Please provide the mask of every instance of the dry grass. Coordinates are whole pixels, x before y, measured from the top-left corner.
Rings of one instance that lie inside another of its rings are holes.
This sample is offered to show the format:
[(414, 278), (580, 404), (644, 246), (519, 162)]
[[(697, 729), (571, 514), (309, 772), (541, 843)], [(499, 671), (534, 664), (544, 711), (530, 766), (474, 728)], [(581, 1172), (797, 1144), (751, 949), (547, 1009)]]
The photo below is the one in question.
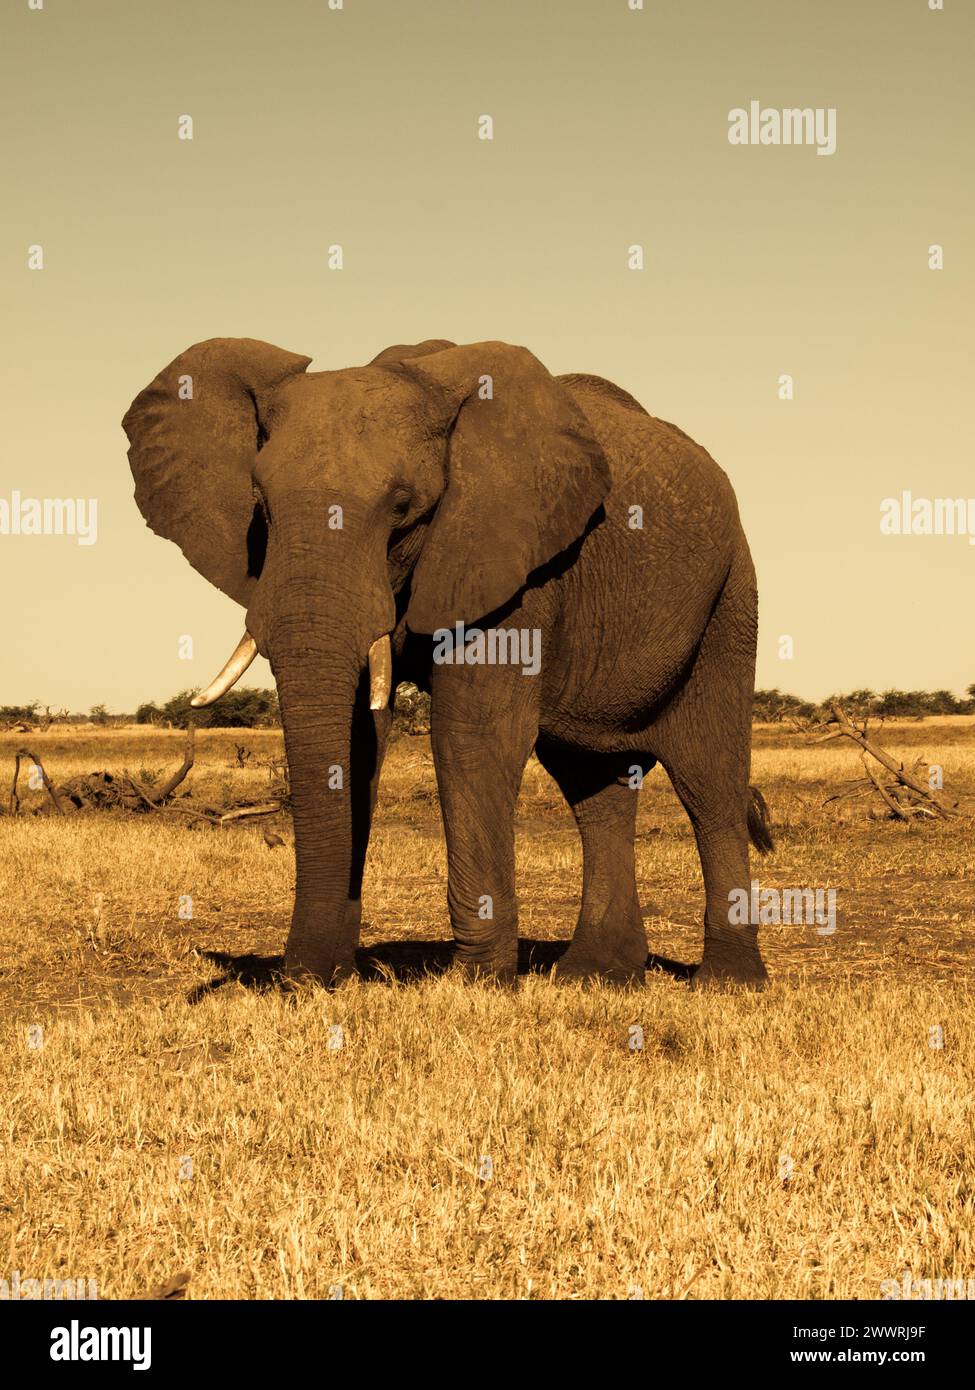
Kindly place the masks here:
[[(261, 984), (286, 932), (294, 873), (291, 850), (268, 851), (255, 824), (218, 832), (125, 815), (0, 819), (0, 1095), (0, 1276), (96, 1278), (103, 1298), (143, 1292), (187, 1268), (193, 1297), (345, 1297), (626, 1298), (635, 1286), (647, 1297), (876, 1297), (884, 1277), (972, 1277), (972, 1021), (975, 848), (971, 828), (908, 828), (872, 819), (858, 802), (838, 815), (819, 806), (829, 788), (857, 771), (852, 749), (802, 747), (780, 729), (758, 730), (753, 775), (771, 801), (781, 845), (758, 869), (763, 885), (838, 887), (841, 928), (833, 938), (795, 927), (768, 928), (763, 941), (775, 984), (764, 996), (695, 996), (666, 974), (651, 973), (644, 993), (556, 988), (545, 975), (529, 975), (515, 994), (461, 985), (450, 975), (405, 984), (394, 979), (401, 961), (437, 963), (446, 937), (445, 866), (427, 739), (393, 745), (370, 859), (363, 947), (385, 980), (357, 981), (330, 996), (312, 991), (291, 1007)], [(638, 862), (652, 950), (686, 962), (698, 958), (703, 895), (690, 831), (663, 777), (654, 772), (642, 797)], [(518, 833), (522, 936), (542, 943), (570, 935), (578, 891), (578, 841), (553, 785), (535, 763), (527, 770)], [(26, 739), (59, 779), (100, 767), (171, 768), (181, 760), (178, 732), (57, 730)], [(880, 740), (894, 752), (943, 763), (948, 789), (975, 790), (975, 718), (886, 726)], [(201, 796), (261, 796), (267, 773), (230, 768), (235, 741), (266, 753), (280, 748), (280, 734), (221, 731), (202, 734), (191, 784)], [(0, 768), (9, 768), (23, 736), (0, 735)], [(632, 1026), (643, 1028), (643, 1051), (629, 1049)], [(43, 1047), (28, 1046), (30, 1025), (42, 1026)], [(933, 1026), (944, 1029), (944, 1048), (928, 1046)], [(479, 1176), (481, 1155), (491, 1156), (493, 1176)], [(328, 1048), (338, 1023), (344, 1046)]]

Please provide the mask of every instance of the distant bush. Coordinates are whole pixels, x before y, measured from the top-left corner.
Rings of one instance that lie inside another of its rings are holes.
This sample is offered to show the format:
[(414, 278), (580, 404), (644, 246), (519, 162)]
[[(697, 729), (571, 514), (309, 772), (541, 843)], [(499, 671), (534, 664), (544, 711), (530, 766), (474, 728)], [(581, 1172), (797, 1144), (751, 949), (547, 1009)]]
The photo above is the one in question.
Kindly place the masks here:
[(832, 702), (839, 703), (849, 715), (856, 717), (905, 718), (919, 718), (927, 715), (975, 713), (975, 686), (969, 686), (966, 693), (969, 698), (957, 697), (950, 691), (909, 691), (889, 690), (879, 694), (869, 689), (857, 689), (850, 692), (831, 695), (816, 705), (775, 689), (755, 691), (753, 717), (756, 721), (773, 722), (791, 717), (802, 719), (826, 720), (830, 718)]
[(951, 691), (941, 690), (932, 692), (924, 691), (907, 691), (887, 690), (878, 699), (875, 712), (887, 716), (901, 715), (908, 716), (918, 716), (940, 714), (966, 713), (975, 711), (975, 699), (958, 699)]
[[(223, 727), (227, 728), (276, 727), (281, 725), (280, 713), (276, 691), (235, 687), (212, 706), (201, 710), (191, 710), (190, 700), (196, 692), (192, 690), (181, 691), (164, 704), (149, 702), (141, 704), (135, 712), (135, 723), (186, 728), (191, 712), (198, 727)], [(430, 732), (430, 696), (411, 683), (405, 682), (398, 687), (394, 704), (394, 731), (414, 734)]]
[(162, 705), (149, 702), (139, 705), (134, 718), (138, 724), (170, 725), (182, 728), (187, 727), (191, 713), (198, 727), (252, 728), (259, 727), (274, 727), (280, 725), (280, 715), (276, 691), (236, 686), (213, 705), (199, 710), (191, 710), (190, 701), (196, 691), (188, 690), (180, 692)]
[(769, 690), (757, 690), (754, 695), (753, 712), (753, 719), (762, 722), (773, 722), (790, 717), (803, 719), (812, 717), (816, 712), (817, 706), (798, 697), (781, 691), (776, 688)]
[(29, 704), (21, 706), (13, 705), (0, 705), (0, 723), (32, 723), (36, 720), (40, 706), (40, 701), (34, 701)]
[(395, 696), (393, 712), (393, 732), (402, 732), (412, 735), (429, 733), (430, 726), (431, 703), (429, 694), (422, 691), (412, 682), (403, 682), (398, 686)]

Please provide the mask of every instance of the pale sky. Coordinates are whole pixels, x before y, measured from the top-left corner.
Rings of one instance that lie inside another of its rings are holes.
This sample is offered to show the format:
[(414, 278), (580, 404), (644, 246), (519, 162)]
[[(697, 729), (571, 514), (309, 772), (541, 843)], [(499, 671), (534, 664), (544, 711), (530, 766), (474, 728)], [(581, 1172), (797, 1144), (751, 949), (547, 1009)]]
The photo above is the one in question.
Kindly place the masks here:
[[(4, 442), (0, 496), (97, 499), (97, 538), (0, 535), (0, 572), (6, 619), (0, 704), (36, 699), (79, 710), (100, 702), (119, 712), (209, 680), (240, 636), (243, 612), (189, 568), (177, 548), (148, 532), (134, 504), (121, 418), (133, 396), (180, 350), (208, 336), (250, 336), (314, 357), (313, 370), (363, 363), (388, 344), (434, 338), (523, 342), (554, 372), (587, 371), (610, 377), (705, 445), (733, 479), (759, 574), (761, 629), (757, 682), (813, 698), (854, 686), (963, 689), (975, 680), (975, 549), (965, 536), (882, 536), (880, 503), (889, 496), (975, 497), (972, 451), (973, 129), (970, 77), (975, 13), (954, 0), (938, 13), (923, 0), (835, 0), (771, 5), (765, 0), (651, 0), (638, 12), (624, 0), (349, 0), (336, 12), (323, 0), (85, 0), (46, 0), (40, 12), (12, 0), (3, 15), (3, 127), (9, 135), (2, 259)], [(729, 144), (729, 112), (755, 100), (765, 108), (835, 108), (836, 149)], [(329, 244), (343, 245), (344, 270), (327, 269)], [(627, 269), (631, 245), (644, 247), (644, 270)], [(494, 118), (494, 140), (476, 138), (481, 115)], [(193, 141), (177, 139), (179, 117), (193, 116)], [(944, 246), (944, 269), (928, 269), (930, 245)], [(794, 400), (778, 399), (781, 375), (793, 376)], [(44, 269), (28, 270), (28, 247), (40, 245)], [(194, 660), (179, 659), (182, 635), (194, 637)], [(781, 636), (793, 638), (793, 659), (780, 659)], [(271, 683), (263, 661), (247, 679)]]

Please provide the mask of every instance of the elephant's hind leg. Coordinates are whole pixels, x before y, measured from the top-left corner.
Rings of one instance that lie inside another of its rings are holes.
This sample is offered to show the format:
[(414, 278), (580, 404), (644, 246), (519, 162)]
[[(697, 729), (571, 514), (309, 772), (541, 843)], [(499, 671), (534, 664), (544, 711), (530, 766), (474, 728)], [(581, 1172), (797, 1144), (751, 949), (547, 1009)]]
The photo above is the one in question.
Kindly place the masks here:
[(647, 958), (647, 941), (636, 887), (634, 841), (638, 791), (630, 786), (625, 774), (636, 755), (594, 754), (561, 747), (540, 739), (536, 751), (540, 761), (559, 785), (571, 809), (582, 839), (583, 875), (582, 903), (575, 932), (569, 947), (558, 963), (557, 978), (564, 980), (600, 977), (619, 984), (642, 984)]
[(694, 988), (729, 984), (761, 989), (768, 978), (759, 948), (757, 924), (738, 921), (741, 900), (750, 901), (749, 837), (751, 714), (754, 683), (754, 594), (750, 563), (741, 576), (733, 574), (711, 619), (697, 661), (678, 699), (664, 712), (654, 729), (654, 746), (691, 821), (699, 852), (706, 893), (703, 960), (691, 979)]

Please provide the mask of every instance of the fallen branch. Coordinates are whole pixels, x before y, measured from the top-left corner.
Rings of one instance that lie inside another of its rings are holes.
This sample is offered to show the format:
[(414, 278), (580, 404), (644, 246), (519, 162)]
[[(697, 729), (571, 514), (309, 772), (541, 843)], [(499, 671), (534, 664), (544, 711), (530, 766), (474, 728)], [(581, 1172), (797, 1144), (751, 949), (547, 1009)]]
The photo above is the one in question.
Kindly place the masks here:
[(910, 819), (909, 815), (886, 789), (883, 785), (879, 776), (870, 764), (865, 750), (861, 754), (861, 760), (870, 781), (889, 808), (894, 817), (906, 821)]
[(835, 718), (840, 727), (840, 734), (856, 742), (864, 752), (870, 755), (895, 776), (898, 781), (929, 802), (937, 812), (946, 818), (961, 815), (955, 808), (942, 805), (930, 787), (926, 787), (909, 773), (902, 763), (897, 763), (886, 751), (871, 743), (866, 737), (865, 728), (861, 730), (850, 721), (838, 703), (834, 702), (831, 707)]
[[(39, 758), (27, 749), (18, 750), (17, 757), (18, 761), (17, 770), (19, 770), (19, 761), (21, 757), (29, 758), (38, 769), (41, 775), (43, 783), (57, 811), (62, 816), (66, 814), (64, 806), (59, 797)], [(16, 770), (14, 787), (16, 789)]]
[(19, 798), (17, 794), (17, 789), (21, 759), (22, 755), (18, 752), (15, 756), (15, 764), (12, 784), (9, 801), (9, 815), (16, 816), (19, 810)]
[(192, 807), (181, 805), (164, 805), (152, 807), (159, 815), (179, 815), (187, 817), (192, 821), (200, 820), (218, 826), (222, 823), (220, 813), (209, 807)]
[(159, 801), (151, 799), (143, 787), (128, 773), (124, 773), (123, 778), (132, 788), (138, 797), (144, 802), (148, 809), (153, 810), (161, 809)]
[(247, 818), (273, 815), (288, 809), (289, 802), (285, 762), (268, 759), (269, 773), (273, 777), (276, 772), (284, 776), (283, 786), (273, 784), (267, 789), (274, 800), (216, 806), (203, 803), (195, 805), (185, 792), (181, 797), (182, 804), (173, 804), (173, 794), (184, 781), (195, 762), (195, 726), (191, 723), (188, 728), (182, 765), (158, 788), (145, 785), (127, 769), (119, 773), (93, 772), (56, 788), (37, 757), (25, 749), (17, 751), (9, 801), (11, 814), (18, 815), (21, 805), (18, 790), (21, 761), (29, 759), (39, 768), (46, 789), (57, 812), (62, 815), (75, 810), (120, 810), (186, 817), (191, 822), (202, 822), (219, 827), (233, 824)]
[(281, 802), (273, 802), (240, 807), (222, 814), (219, 818), (219, 823), (224, 824), (247, 817), (270, 815), (282, 811)]
[[(803, 724), (795, 720), (791, 721), (796, 731), (808, 735), (822, 731), (821, 736), (812, 741), (818, 744), (841, 738), (849, 739), (859, 747), (867, 781), (853, 780), (845, 789), (826, 799), (823, 804), (876, 791), (894, 819), (910, 822), (913, 817), (971, 820), (971, 816), (954, 805), (947, 804), (915, 774), (923, 762), (920, 758), (910, 770), (867, 737), (867, 717), (860, 722), (849, 717), (839, 703), (831, 703), (832, 716), (830, 720), (813, 724)], [(878, 764), (893, 776), (893, 783), (885, 784), (873, 763)]]
[(187, 728), (187, 736), (183, 762), (181, 766), (164, 785), (154, 799), (156, 803), (163, 802), (169, 797), (182, 782), (194, 765), (195, 755), (195, 724), (191, 719)]
[[(884, 750), (870, 741), (866, 735), (866, 723), (861, 729), (850, 720), (837, 702), (833, 702), (831, 707), (841, 735), (855, 742), (863, 750), (861, 755), (871, 779), (882, 792), (885, 801), (890, 806), (892, 798), (884, 792), (878, 779), (866, 760), (866, 755), (872, 757), (890, 772), (898, 783), (909, 789), (922, 799), (922, 806), (911, 809), (946, 818), (964, 817), (964, 813), (951, 806), (944, 805), (931, 788), (918, 781), (907, 769)], [(908, 818), (901, 808), (894, 812), (901, 818)]]

